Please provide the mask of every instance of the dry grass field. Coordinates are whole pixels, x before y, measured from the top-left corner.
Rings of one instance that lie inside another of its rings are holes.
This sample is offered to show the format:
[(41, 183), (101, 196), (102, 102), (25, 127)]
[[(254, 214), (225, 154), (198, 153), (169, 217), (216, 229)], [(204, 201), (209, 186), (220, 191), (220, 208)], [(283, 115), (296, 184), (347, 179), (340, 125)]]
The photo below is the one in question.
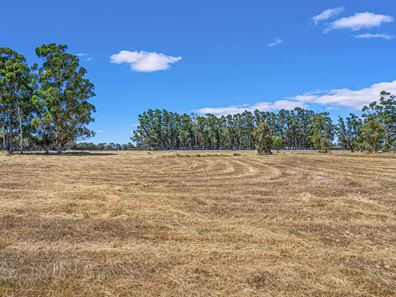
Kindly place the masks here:
[(269, 156), (258, 156), (253, 152), (122, 152), (106, 153), (51, 155), (0, 155), (0, 296), (305, 296), (396, 296), (396, 155), (293, 153), (279, 153)]

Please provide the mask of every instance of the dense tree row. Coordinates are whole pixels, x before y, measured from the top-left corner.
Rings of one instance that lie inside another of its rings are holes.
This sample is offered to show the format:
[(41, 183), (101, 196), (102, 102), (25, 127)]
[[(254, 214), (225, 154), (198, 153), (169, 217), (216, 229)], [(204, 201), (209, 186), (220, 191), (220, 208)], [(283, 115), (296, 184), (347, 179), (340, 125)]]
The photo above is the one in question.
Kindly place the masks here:
[(77, 56), (67, 53), (67, 46), (52, 44), (39, 46), (36, 50), (36, 56), (42, 60), (41, 66), (36, 64), (30, 67), (27, 63), (25, 57), (10, 48), (0, 48), (0, 133), (2, 140), (0, 147), (12, 152), (18, 148), (22, 153), (25, 148), (32, 148), (41, 147), (47, 151), (53, 147), (59, 152), (63, 151), (67, 145), (75, 142), (79, 139), (92, 136), (93, 132), (86, 128), (87, 124), (93, 121), (92, 114), (95, 110), (94, 106), (87, 101), (94, 96), (94, 86), (86, 77), (86, 70), (79, 65), (79, 60)]
[(97, 144), (93, 143), (82, 142), (78, 143), (70, 144), (69, 148), (73, 150), (78, 150), (99, 151), (108, 151), (127, 150), (135, 150), (136, 148), (133, 143), (130, 142), (126, 144), (112, 143), (99, 143)]
[(253, 135), (253, 131), (260, 123), (265, 121), (269, 124), (272, 134), (281, 137), (284, 147), (292, 149), (299, 149), (312, 148), (313, 144), (309, 137), (310, 125), (314, 117), (320, 116), (328, 119), (328, 113), (315, 114), (313, 111), (297, 108), (294, 110), (282, 110), (276, 114), (272, 112), (265, 112), (257, 110), (253, 112), (246, 111), (240, 114), (228, 115), (219, 117), (209, 114), (202, 116), (175, 113), (164, 110), (148, 110), (139, 116), (139, 125), (134, 132), (133, 139), (137, 145), (145, 148), (165, 150), (174, 149), (210, 149), (214, 150), (221, 149), (241, 150), (248, 149), (254, 149), (255, 145), (255, 140)]
[(277, 113), (256, 110), (252, 112), (246, 111), (240, 114), (226, 115), (218, 117), (212, 114), (202, 115), (196, 115), (180, 114), (163, 110), (148, 110), (139, 116), (139, 124), (132, 138), (138, 147), (147, 149), (160, 150), (173, 150), (188, 149), (211, 150), (225, 149), (230, 150), (244, 150), (258, 147), (265, 152), (269, 149), (317, 149), (321, 151), (326, 151), (333, 146), (335, 138), (343, 148), (351, 150), (386, 151), (395, 150), (396, 101), (395, 97), (383, 91), (379, 102), (374, 102), (363, 108), (363, 114), (361, 118), (352, 114), (345, 119), (340, 118), (337, 124), (333, 123), (327, 112), (316, 113), (311, 110), (296, 108), (292, 110), (281, 110)]
[(345, 119), (340, 117), (336, 129), (339, 142), (345, 149), (349, 149), (350, 151), (363, 150), (372, 151), (376, 152), (381, 150), (384, 151), (396, 151), (396, 97), (387, 92), (383, 91), (381, 94), (379, 101), (374, 101), (367, 106), (364, 106), (362, 110), (363, 113), (361, 119), (352, 113)]

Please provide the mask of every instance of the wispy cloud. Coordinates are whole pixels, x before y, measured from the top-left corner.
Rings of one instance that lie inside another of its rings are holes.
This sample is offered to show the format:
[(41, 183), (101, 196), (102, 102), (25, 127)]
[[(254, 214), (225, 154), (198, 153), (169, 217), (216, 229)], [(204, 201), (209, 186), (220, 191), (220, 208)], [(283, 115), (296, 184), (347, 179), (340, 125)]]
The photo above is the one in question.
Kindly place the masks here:
[(356, 109), (360, 109), (364, 106), (375, 100), (379, 97), (380, 92), (384, 90), (392, 93), (396, 95), (396, 80), (389, 82), (382, 82), (374, 84), (366, 88), (356, 90), (348, 89), (349, 88), (336, 89), (320, 92), (316, 91), (315, 93), (307, 93), (293, 97), (287, 98), (287, 100), (302, 102), (308, 104), (316, 104), (325, 106), (342, 106), (351, 108)]
[(224, 107), (208, 107), (197, 110), (198, 114), (205, 114), (210, 113), (216, 115), (223, 115), (241, 113), (247, 110), (252, 112), (256, 109), (262, 111), (268, 111), (284, 109), (294, 109), (295, 107), (299, 107), (303, 108), (307, 107), (304, 102), (293, 101), (287, 100), (279, 100), (274, 102), (261, 102), (251, 105), (228, 106)]
[(355, 36), (355, 38), (360, 39), (381, 39), (390, 40), (394, 38), (394, 35), (393, 35), (386, 33), (366, 33), (364, 34), (360, 34)]
[(85, 53), (83, 53), (79, 52), (81, 53), (76, 53), (75, 55), (86, 62), (90, 62), (90, 61), (94, 60), (94, 57), (90, 57), (89, 54)]
[(166, 55), (161, 53), (141, 51), (129, 51), (123, 50), (118, 53), (113, 55), (110, 57), (111, 63), (120, 64), (126, 63), (130, 66), (131, 70), (138, 72), (152, 72), (164, 70), (170, 68), (170, 65), (179, 61), (183, 58), (179, 56), (175, 57)]
[(86, 53), (76, 53), (75, 55), (79, 57), (85, 57), (89, 55)]
[(281, 38), (277, 37), (273, 39), (273, 41), (267, 44), (270, 47), (274, 47), (279, 45), (283, 43), (283, 40)]
[(352, 16), (346, 17), (341, 18), (331, 23), (329, 27), (327, 28), (325, 32), (338, 29), (349, 29), (355, 31), (362, 29), (366, 29), (380, 26), (384, 23), (389, 23), (394, 21), (393, 17), (388, 15), (377, 14), (369, 12), (359, 12), (361, 13), (356, 13)]
[(358, 110), (364, 106), (379, 98), (380, 92), (384, 90), (393, 94), (396, 94), (396, 80), (389, 82), (382, 82), (374, 84), (366, 88), (354, 90), (346, 88), (326, 90), (325, 91), (317, 90), (273, 102), (261, 102), (249, 105), (234, 105), (222, 107), (207, 107), (196, 110), (200, 114), (205, 114), (210, 113), (216, 115), (223, 115), (241, 113), (247, 110), (252, 112), (253, 110), (270, 111), (284, 109), (293, 109), (297, 107), (304, 108), (309, 108), (309, 104), (319, 105), (327, 108), (325, 110), (338, 110), (345, 107)]
[(340, 14), (344, 11), (344, 8), (342, 7), (335, 7), (337, 8), (333, 8), (327, 9), (323, 11), (319, 14), (311, 18), (315, 24), (317, 24), (324, 21), (334, 17)]

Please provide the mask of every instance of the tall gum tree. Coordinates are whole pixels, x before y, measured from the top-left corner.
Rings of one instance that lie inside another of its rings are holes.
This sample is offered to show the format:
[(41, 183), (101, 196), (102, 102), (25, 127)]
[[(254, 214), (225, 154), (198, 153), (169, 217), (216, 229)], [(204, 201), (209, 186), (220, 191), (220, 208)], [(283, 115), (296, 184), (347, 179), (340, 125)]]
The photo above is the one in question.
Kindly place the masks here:
[(362, 121), (359, 117), (354, 114), (350, 113), (350, 114), (345, 120), (340, 116), (338, 120), (338, 125), (336, 126), (336, 130), (338, 138), (339, 143), (341, 144), (344, 149), (349, 149), (352, 153), (356, 150), (359, 144), (359, 140), (361, 133)]
[(380, 92), (380, 97), (379, 101), (375, 101), (371, 102), (368, 106), (364, 106), (362, 110), (364, 115), (362, 115), (366, 122), (374, 118), (382, 124), (384, 129), (385, 137), (383, 148), (386, 151), (392, 150), (396, 150), (396, 97), (390, 93), (385, 91)]
[[(18, 126), (19, 148), (21, 153), (23, 153), (23, 145), (24, 141), (23, 128), (24, 124), (29, 123), (29, 115), (31, 115), (31, 101), (33, 91), (32, 82), (32, 78), (29, 67), (26, 63), (25, 57), (10, 48), (0, 48), (0, 110), (2, 113), (1, 117), (3, 126), (3, 146), (5, 145), (10, 153), (13, 151), (14, 126)], [(7, 129), (4, 128), (8, 125)]]
[(94, 120), (92, 115), (96, 107), (87, 101), (94, 96), (94, 86), (86, 77), (87, 70), (80, 66), (78, 57), (67, 52), (67, 46), (51, 43), (37, 48), (36, 53), (39, 58), (43, 59), (43, 64), (38, 70), (39, 83), (40, 87), (40, 95), (43, 105), (41, 116), (48, 129), (53, 129), (53, 133), (58, 154), (62, 152), (66, 145), (74, 142), (80, 139), (93, 136), (95, 132), (88, 130), (87, 125)]
[(253, 136), (255, 140), (255, 144), (257, 152), (261, 155), (264, 154), (272, 154), (271, 150), (272, 146), (272, 136), (271, 132), (270, 127), (267, 122), (263, 122), (258, 125), (258, 126), (253, 132)]
[(321, 152), (327, 153), (328, 149), (331, 149), (332, 143), (334, 136), (334, 127), (332, 121), (327, 112), (322, 112), (315, 115), (311, 122), (309, 126), (310, 128), (310, 138), (315, 148)]

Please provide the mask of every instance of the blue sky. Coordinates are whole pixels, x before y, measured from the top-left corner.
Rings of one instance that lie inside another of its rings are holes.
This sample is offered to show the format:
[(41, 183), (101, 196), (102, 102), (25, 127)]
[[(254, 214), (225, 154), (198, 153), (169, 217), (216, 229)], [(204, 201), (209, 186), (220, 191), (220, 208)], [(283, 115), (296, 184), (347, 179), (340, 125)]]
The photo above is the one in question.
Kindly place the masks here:
[(332, 112), (333, 117), (357, 111), (361, 105), (376, 98), (379, 91), (384, 88), (396, 94), (396, 25), (396, 2), (392, 0), (370, 1), (256, 0), (219, 0), (215, 1), (155, 0), (135, 1), (131, 0), (93, 1), (16, 0), (2, 2), (2, 24), (0, 28), (1, 46), (10, 47), (25, 55), (30, 63), (36, 62), (33, 49), (41, 44), (52, 42), (68, 45), (71, 53), (80, 54), (81, 64), (87, 68), (89, 77), (96, 87), (96, 96), (92, 101), (96, 106), (95, 123), (89, 126), (98, 133), (92, 142), (128, 142), (137, 121), (138, 114), (150, 108), (163, 108), (178, 112), (212, 112), (218, 114), (231, 113), (246, 109), (274, 110), (299, 106)]

